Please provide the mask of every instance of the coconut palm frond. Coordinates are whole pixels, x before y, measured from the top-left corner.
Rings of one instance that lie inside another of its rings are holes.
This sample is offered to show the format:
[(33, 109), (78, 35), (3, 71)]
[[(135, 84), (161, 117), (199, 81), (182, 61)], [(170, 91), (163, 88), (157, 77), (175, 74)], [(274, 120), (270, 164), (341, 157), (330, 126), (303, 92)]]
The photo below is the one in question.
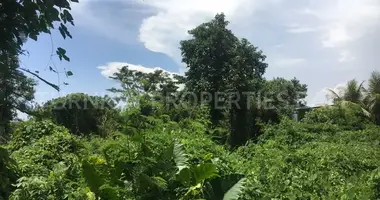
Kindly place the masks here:
[(344, 109), (349, 109), (349, 108), (354, 106), (359, 107), (360, 107), (363, 115), (369, 118), (371, 118), (371, 114), (368, 110), (364, 108), (364, 106), (357, 103), (356, 103), (349, 101), (343, 100), (339, 102), (339, 106), (340, 106)]
[(336, 92), (332, 89), (327, 89), (333, 96), (333, 101), (336, 102), (342, 100), (342, 97)]
[(368, 93), (371, 94), (380, 94), (380, 72), (376, 71), (375, 71), (373, 72), (372, 72), (370, 77), (368, 81)]

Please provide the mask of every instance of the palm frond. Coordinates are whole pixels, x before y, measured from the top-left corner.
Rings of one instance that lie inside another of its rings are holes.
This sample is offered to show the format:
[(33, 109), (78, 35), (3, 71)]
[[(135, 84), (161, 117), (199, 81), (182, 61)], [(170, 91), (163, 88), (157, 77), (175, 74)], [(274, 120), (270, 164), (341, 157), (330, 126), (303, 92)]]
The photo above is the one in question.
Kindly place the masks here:
[(373, 72), (372, 72), (370, 77), (368, 81), (368, 90), (369, 94), (380, 94), (380, 72), (376, 71), (375, 71)]

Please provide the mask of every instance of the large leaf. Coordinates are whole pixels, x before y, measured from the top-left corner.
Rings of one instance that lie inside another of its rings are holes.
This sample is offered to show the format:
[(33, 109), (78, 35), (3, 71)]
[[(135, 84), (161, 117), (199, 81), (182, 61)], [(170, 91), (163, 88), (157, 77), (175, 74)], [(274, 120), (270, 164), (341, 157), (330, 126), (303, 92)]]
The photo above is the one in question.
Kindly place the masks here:
[(239, 181), (227, 191), (228, 192), (224, 194), (223, 200), (236, 200), (240, 197), (239, 196), (244, 188), (243, 183), (244, 185), (245, 178), (243, 178)]
[(180, 171), (179, 172), (176, 177), (177, 181), (181, 182), (184, 186), (189, 187), (194, 184), (192, 182), (193, 178), (192, 180), (192, 173), (189, 168), (184, 168)]
[(211, 163), (203, 163), (205, 164), (200, 164), (196, 166), (196, 167), (192, 169), (195, 177), (196, 184), (201, 183), (206, 180), (214, 178), (218, 176), (218, 172), (215, 164)]
[(95, 166), (90, 163), (86, 160), (84, 160), (82, 164), (83, 174), (83, 175), (88, 186), (90, 187), (91, 191), (95, 193), (95, 194), (99, 194), (99, 190), (102, 185), (104, 185), (104, 181), (95, 168)]
[(215, 198), (213, 199), (223, 199), (224, 194), (231, 188), (240, 180), (245, 176), (241, 174), (230, 174), (228, 175), (222, 176), (214, 179), (210, 181), (212, 188), (213, 193), (212, 194)]
[(185, 148), (184, 150), (183, 144), (177, 143), (179, 142), (175, 142), (174, 145), (173, 150), (174, 160), (178, 169), (178, 170), (177, 174), (181, 172), (182, 169), (187, 168), (188, 168), (188, 158), (186, 153), (185, 152)]

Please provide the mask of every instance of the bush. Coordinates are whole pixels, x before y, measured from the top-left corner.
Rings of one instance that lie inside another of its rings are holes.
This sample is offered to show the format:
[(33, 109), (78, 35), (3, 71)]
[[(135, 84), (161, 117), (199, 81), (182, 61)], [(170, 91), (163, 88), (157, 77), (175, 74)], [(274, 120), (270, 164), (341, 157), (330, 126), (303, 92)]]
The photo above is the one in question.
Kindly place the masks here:
[(67, 129), (55, 125), (47, 121), (38, 122), (32, 121), (24, 122), (17, 128), (13, 138), (8, 145), (11, 150), (11, 158), (15, 160), (19, 169), (20, 177), (17, 182), (15, 190), (9, 199), (85, 199), (88, 192), (83, 181), (79, 154), (81, 147), (79, 140), (70, 134)]
[(8, 145), (7, 144), (8, 148), (12, 151), (15, 151), (25, 146), (31, 145), (44, 136), (51, 135), (58, 133), (64, 133), (62, 132), (68, 133), (68, 131), (65, 127), (55, 125), (53, 122), (47, 120), (43, 121), (39, 121), (29, 120), (31, 121), (18, 122), (17, 126), (12, 134), (12, 138)]
[(80, 93), (73, 94), (70, 94), (64, 97), (52, 100), (46, 103), (40, 112), (40, 115), (45, 117), (51, 118), (54, 122), (67, 128), (74, 134), (88, 134), (92, 133), (104, 136), (118, 129), (119, 128), (118, 117), (118, 112), (114, 109), (115, 103), (108, 97), (91, 96)]
[(371, 123), (369, 119), (363, 114), (363, 110), (360, 106), (352, 105), (348, 105), (344, 106), (340, 105), (330, 106), (318, 108), (306, 113), (305, 117), (302, 121), (306, 123), (312, 124), (319, 123), (326, 123), (339, 125), (342, 129), (349, 130), (358, 130), (366, 128)]

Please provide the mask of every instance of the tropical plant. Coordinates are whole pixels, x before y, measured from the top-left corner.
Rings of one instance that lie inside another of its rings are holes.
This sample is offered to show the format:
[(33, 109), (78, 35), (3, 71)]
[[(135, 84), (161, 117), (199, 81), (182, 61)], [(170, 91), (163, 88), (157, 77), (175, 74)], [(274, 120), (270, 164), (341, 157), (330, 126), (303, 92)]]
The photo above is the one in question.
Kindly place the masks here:
[[(212, 199), (237, 200), (241, 193), (244, 188), (243, 184), (245, 180), (244, 177), (236, 181), (236, 179), (240, 176), (236, 174), (222, 177), (219, 176), (217, 169), (217, 165), (211, 162), (206, 162), (191, 166), (189, 163), (185, 150), (182, 144), (175, 142), (174, 144), (173, 151), (174, 159), (178, 170), (177, 173), (176, 178), (185, 188), (186, 192), (182, 195), (180, 199), (197, 199), (201, 198)], [(234, 177), (236, 182), (232, 182)]]
[(379, 126), (380, 124), (380, 72), (379, 72), (376, 71), (372, 72), (368, 82), (367, 96), (365, 102), (367, 104), (369, 111), (372, 115), (375, 121)]
[(365, 96), (366, 90), (363, 85), (364, 81), (359, 84), (355, 79), (348, 81), (346, 86), (344, 87), (343, 91), (335, 91), (332, 89), (328, 89), (333, 96), (333, 102), (344, 109), (351, 105), (357, 105), (361, 106), (362, 110), (362, 113), (368, 117), (371, 115), (366, 106), (364, 103)]

